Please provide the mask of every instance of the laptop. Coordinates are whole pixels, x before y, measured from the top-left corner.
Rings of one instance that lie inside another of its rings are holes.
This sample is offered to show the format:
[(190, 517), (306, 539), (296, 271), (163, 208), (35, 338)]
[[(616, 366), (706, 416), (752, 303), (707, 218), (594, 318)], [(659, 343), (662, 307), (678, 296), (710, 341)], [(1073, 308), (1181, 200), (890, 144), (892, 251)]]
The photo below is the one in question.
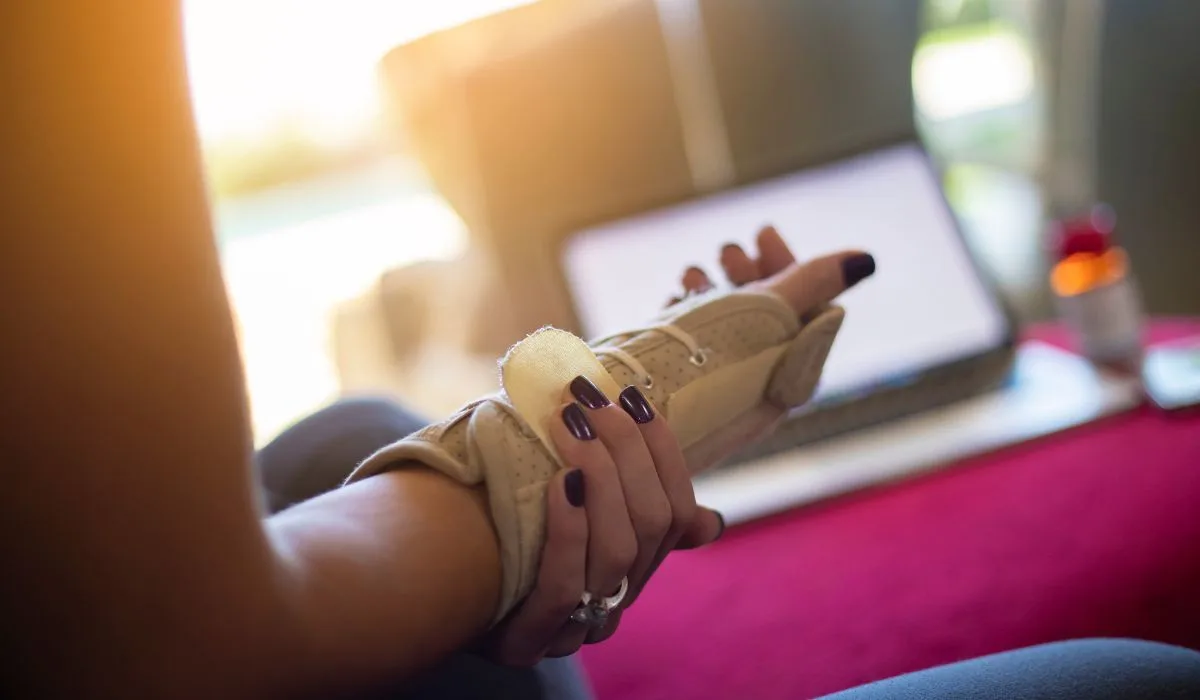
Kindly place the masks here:
[(752, 250), (754, 236), (764, 224), (773, 224), (800, 259), (846, 249), (869, 250), (877, 259), (877, 274), (838, 299), (848, 313), (812, 402), (793, 412), (774, 436), (730, 460), (737, 463), (973, 396), (1001, 386), (1009, 375), (1015, 353), (1016, 332), (1012, 316), (970, 252), (942, 192), (937, 171), (919, 141), (907, 139), (739, 187), (572, 228), (562, 239), (560, 253), (562, 280), (574, 308), (576, 327), (591, 338), (642, 325), (650, 313), (648, 304), (661, 303), (680, 292), (680, 273), (691, 264), (701, 266), (715, 282), (724, 278), (717, 259), (722, 245), (735, 241)]

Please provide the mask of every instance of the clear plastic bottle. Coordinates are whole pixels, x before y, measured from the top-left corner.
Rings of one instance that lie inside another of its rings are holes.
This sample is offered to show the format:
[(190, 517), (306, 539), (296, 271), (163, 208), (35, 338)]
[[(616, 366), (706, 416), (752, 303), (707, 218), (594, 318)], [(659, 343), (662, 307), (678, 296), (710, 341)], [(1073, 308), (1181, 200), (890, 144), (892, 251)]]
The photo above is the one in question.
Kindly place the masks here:
[(1098, 205), (1086, 216), (1061, 222), (1056, 227), (1053, 249), (1056, 259), (1051, 271), (1050, 282), (1060, 316), (1073, 333), (1081, 353), (1096, 363), (1132, 373), (1140, 366), (1142, 355), (1143, 310), (1126, 251), (1115, 243), (1113, 235), (1115, 220), (1110, 209)]

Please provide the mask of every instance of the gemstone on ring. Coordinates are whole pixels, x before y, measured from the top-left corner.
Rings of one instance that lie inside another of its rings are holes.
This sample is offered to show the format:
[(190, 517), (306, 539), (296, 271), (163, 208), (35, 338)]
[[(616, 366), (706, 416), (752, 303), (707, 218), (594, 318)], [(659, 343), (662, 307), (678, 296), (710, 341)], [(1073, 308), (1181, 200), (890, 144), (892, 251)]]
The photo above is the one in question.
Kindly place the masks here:
[(591, 627), (602, 627), (607, 621), (610, 612), (594, 601), (587, 603), (582, 603), (571, 613), (570, 620), (577, 623), (587, 625)]
[(623, 577), (617, 592), (611, 596), (605, 597), (598, 597), (586, 591), (582, 594), (580, 603), (570, 616), (571, 621), (596, 627), (603, 626), (606, 622), (610, 612), (619, 606), (628, 592), (629, 584), (627, 577)]

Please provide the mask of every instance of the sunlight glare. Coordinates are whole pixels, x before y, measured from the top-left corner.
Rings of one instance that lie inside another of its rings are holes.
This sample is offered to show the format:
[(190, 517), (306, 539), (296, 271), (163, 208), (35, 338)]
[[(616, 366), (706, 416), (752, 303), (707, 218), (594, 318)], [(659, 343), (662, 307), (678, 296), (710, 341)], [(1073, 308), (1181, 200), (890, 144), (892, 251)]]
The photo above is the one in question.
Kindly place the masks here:
[(335, 398), (339, 390), (337, 370), (330, 352), (329, 324), (341, 303), (365, 293), (384, 271), (420, 260), (450, 259), (462, 254), (466, 246), (466, 233), (459, 218), (434, 194), (412, 195), (324, 217), (229, 243), (223, 251), (224, 278), (236, 313), (256, 439), (261, 443), (301, 415)]
[(930, 119), (943, 120), (1018, 103), (1030, 97), (1035, 85), (1035, 67), (1029, 49), (1015, 34), (995, 33), (987, 36), (920, 47), (914, 57), (913, 73), (914, 95), (919, 110)]
[(283, 125), (303, 128), (309, 136), (323, 141), (346, 138), (371, 124), (378, 112), (380, 102), (375, 79), (375, 64), (391, 48), (429, 33), (485, 15), (527, 3), (532, 0), (449, 0), (433, 3), (402, 0), (184, 0), (186, 47), (196, 117), (203, 140), (262, 138)]
[[(376, 76), (378, 60), (393, 47), (443, 28), (526, 3), (531, 0), (446, 0), (430, 3), (407, 0), (184, 0), (186, 49), (195, 117), (206, 148), (223, 141), (252, 146), (295, 131), (323, 146), (349, 144), (376, 128), (381, 101)], [(349, 205), (344, 209), (292, 223), (260, 225), (257, 230), (229, 237), (222, 244), (222, 266), (237, 323), (256, 438), (260, 444), (295, 419), (334, 398), (339, 391), (337, 369), (330, 353), (330, 321), (341, 303), (365, 293), (385, 271), (421, 260), (452, 258), (464, 254), (468, 237), (458, 216), (434, 192), (409, 192), (401, 185), (393, 196)], [(340, 197), (314, 184), (288, 200), (272, 192), (272, 214), (288, 220), (307, 209), (305, 198)]]

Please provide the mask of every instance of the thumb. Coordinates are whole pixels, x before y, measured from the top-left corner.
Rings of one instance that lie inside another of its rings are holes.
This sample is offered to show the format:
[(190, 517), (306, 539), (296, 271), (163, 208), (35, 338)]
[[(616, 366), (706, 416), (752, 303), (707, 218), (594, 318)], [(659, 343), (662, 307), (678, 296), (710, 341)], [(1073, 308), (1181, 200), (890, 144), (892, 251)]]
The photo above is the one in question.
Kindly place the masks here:
[(693, 549), (707, 545), (715, 541), (721, 537), (725, 529), (724, 517), (717, 511), (704, 507), (699, 507), (690, 525), (684, 532), (677, 543), (675, 549), (680, 550)]
[(846, 290), (874, 274), (876, 266), (874, 258), (869, 254), (858, 251), (845, 251), (809, 260), (802, 264), (794, 263), (782, 271), (758, 284), (774, 292), (786, 300), (798, 316), (803, 316), (813, 309), (829, 303)]

